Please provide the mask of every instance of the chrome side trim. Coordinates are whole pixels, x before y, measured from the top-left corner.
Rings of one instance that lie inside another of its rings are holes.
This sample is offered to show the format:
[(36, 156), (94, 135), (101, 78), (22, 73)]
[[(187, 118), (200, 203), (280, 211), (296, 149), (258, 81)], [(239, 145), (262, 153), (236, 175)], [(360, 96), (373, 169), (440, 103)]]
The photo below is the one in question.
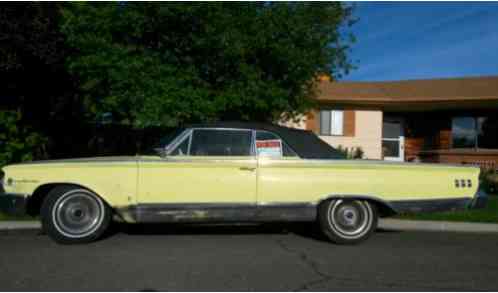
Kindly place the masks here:
[(213, 159), (206, 157), (202, 157), (202, 159), (191, 159), (196, 156), (188, 157), (190, 156), (179, 157), (171, 156), (173, 157), (168, 157), (163, 160), (152, 160), (142, 161), (143, 163), (152, 162), (175, 163), (173, 162), (182, 163), (231, 163), (235, 164), (256, 163), (257, 161), (255, 157), (251, 156), (243, 157), (244, 158), (238, 157), (236, 160), (232, 157), (227, 157), (227, 159), (221, 159), (213, 156)]
[[(453, 168), (457, 169), (464, 168), (472, 168), (478, 169), (480, 168), (466, 165), (449, 164), (437, 163), (427, 163), (405, 162), (385, 161), (381, 160), (359, 159), (350, 160), (342, 159), (300, 159), (300, 167), (305, 164), (311, 167), (318, 165), (322, 165), (324, 166), (329, 165), (331, 166), (344, 164), (353, 167), (369, 166), (374, 165), (383, 166), (397, 166), (401, 167), (416, 166), (421, 166), (437, 168)], [(278, 164), (284, 165), (289, 164), (295, 163), (298, 159), (292, 160), (293, 157), (289, 157), (290, 160), (286, 161), (278, 161)], [(268, 160), (269, 162), (272, 160)]]

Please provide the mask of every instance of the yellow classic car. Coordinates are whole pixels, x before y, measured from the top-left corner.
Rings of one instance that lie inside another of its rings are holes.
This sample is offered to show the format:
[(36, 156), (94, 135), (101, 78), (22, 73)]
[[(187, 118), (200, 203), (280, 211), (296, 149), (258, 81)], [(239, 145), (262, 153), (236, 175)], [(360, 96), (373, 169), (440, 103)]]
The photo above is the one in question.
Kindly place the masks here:
[(230, 122), (186, 126), (167, 135), (151, 153), (127, 157), (104, 157), (30, 162), (3, 167), (1, 202), (2, 209), (12, 213), (23, 213), (41, 218), (44, 231), (58, 243), (81, 243), (95, 240), (101, 236), (113, 219), (131, 223), (175, 222), (200, 223), (295, 221), (316, 222), (331, 241), (342, 244), (357, 243), (367, 238), (375, 231), (378, 218), (404, 212), (439, 211), (483, 206), (486, 199), (485, 193), (478, 192), (480, 168), (435, 164), (398, 163), (370, 160), (344, 160), (340, 153), (309, 131), (288, 128), (270, 124)]

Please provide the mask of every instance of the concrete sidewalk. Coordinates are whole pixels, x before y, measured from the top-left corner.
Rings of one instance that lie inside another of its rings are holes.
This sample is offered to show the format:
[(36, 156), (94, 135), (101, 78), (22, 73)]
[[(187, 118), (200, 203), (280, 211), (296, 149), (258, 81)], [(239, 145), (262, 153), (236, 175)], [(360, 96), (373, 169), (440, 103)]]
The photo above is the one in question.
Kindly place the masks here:
[(443, 232), (458, 232), (481, 233), (498, 233), (498, 224), (484, 223), (455, 222), (439, 221), (422, 221), (406, 220), (392, 219), (380, 219), (379, 224), (379, 228), (386, 230), (407, 231), (420, 231)]
[(41, 223), (38, 221), (0, 221), (0, 231), (21, 230), (37, 230), (41, 228)]
[[(498, 224), (480, 223), (456, 222), (432, 221), (419, 221), (392, 219), (380, 219), (378, 227), (383, 230), (400, 231), (420, 231), (443, 232), (458, 232), (481, 233), (498, 233)], [(41, 227), (41, 223), (37, 221), (0, 221), (0, 232), (28, 232), (32, 231), (36, 232), (40, 232)]]

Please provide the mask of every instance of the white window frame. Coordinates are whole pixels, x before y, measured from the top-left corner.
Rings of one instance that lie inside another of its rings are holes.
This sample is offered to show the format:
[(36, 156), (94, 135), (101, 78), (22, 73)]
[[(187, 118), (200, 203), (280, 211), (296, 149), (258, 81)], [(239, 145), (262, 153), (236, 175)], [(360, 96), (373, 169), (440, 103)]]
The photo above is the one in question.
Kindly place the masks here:
[(331, 135), (340, 136), (344, 135), (344, 112), (339, 110), (333, 110), (331, 111), (331, 115), (330, 124), (331, 122), (330, 129)]
[[(344, 111), (342, 110), (321, 110), (320, 113), (320, 122), (319, 120), (320, 128), (320, 135), (337, 136), (343, 136), (344, 134)], [(329, 133), (324, 133), (322, 129), (321, 130), (322, 122), (322, 116), (324, 112), (329, 113), (330, 117)]]

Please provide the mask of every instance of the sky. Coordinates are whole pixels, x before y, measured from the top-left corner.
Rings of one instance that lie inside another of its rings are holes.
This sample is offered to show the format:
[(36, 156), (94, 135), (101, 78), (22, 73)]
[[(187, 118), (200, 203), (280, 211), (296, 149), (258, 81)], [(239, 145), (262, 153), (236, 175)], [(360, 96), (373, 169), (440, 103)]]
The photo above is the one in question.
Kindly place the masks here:
[(444, 78), (474, 76), (498, 75), (498, 2), (357, 2), (354, 14), (359, 20), (350, 28), (357, 40), (353, 46), (350, 56), (357, 68), (341, 80), (354, 81), (376, 81)]

